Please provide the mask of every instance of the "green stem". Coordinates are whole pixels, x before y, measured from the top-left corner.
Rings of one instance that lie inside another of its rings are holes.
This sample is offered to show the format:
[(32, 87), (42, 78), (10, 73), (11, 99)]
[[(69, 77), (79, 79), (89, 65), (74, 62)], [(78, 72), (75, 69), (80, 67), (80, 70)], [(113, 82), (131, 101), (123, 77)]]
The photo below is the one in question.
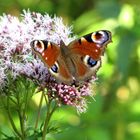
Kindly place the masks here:
[[(25, 117), (23, 112), (24, 112), (22, 107), (22, 103), (20, 103), (20, 100), (19, 93), (17, 93), (17, 110), (19, 118), (20, 123), (21, 135), (21, 139), (24, 140), (25, 140), (25, 136), (26, 136), (25, 132), (25, 128), (24, 121)], [(25, 104), (26, 104), (26, 103), (25, 102)], [(25, 107), (24, 108), (25, 110)]]
[(50, 115), (50, 101), (48, 104), (48, 108), (46, 117), (43, 130), (42, 140), (45, 140), (46, 135), (47, 131), (48, 124), (51, 116)]
[(38, 110), (37, 117), (35, 125), (35, 132), (36, 130), (37, 129), (40, 116), (40, 115), (42, 104), (44, 94), (43, 91), (41, 97)]
[(14, 131), (19, 137), (22, 137), (18, 130), (17, 129), (11, 115), (9, 103), (9, 95), (7, 98), (7, 105), (5, 106), (8, 116), (9, 120)]
[(48, 108), (45, 121), (43, 131), (42, 140), (45, 140), (48, 128), (48, 125), (53, 113), (57, 107), (56, 103), (52, 109), (51, 111), (51, 101), (49, 101), (47, 105), (48, 105)]
[(22, 140), (26, 139), (25, 138), (25, 134), (24, 125), (24, 119), (22, 115), (22, 113), (19, 107), (18, 112), (19, 118), (21, 130), (22, 136), (21, 135)]

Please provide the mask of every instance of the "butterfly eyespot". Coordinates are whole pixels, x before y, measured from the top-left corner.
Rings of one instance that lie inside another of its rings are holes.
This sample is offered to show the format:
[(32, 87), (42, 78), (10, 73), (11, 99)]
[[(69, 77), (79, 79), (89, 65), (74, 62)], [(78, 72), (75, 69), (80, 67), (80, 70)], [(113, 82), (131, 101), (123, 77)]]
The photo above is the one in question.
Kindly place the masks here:
[(97, 63), (97, 61), (92, 58), (91, 57), (87, 55), (88, 56), (85, 56), (84, 60), (83, 58), (84, 63), (90, 67), (94, 67)]
[(102, 31), (98, 31), (100, 32), (96, 32), (95, 36), (96, 40), (102, 39), (100, 38), (103, 36)]
[(58, 66), (55, 64), (50, 68), (53, 73), (58, 73)]
[(44, 49), (45, 49), (43, 41), (39, 40), (35, 40), (31, 42), (31, 45), (35, 52), (43, 53)]
[(97, 63), (97, 61), (96, 61), (90, 57), (89, 56), (87, 63), (90, 67), (92, 67), (96, 65)]
[(110, 33), (104, 30), (100, 31), (99, 31), (92, 33), (91, 37), (93, 41), (94, 42), (100, 44), (105, 44), (106, 43), (107, 44), (110, 40)]

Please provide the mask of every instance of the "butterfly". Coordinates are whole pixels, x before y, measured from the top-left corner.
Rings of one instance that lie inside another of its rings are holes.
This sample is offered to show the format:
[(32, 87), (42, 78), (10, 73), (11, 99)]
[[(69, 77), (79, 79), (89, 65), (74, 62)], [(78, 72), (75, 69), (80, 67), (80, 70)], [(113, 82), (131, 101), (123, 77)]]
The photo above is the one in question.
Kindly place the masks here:
[(93, 32), (71, 42), (67, 45), (61, 40), (59, 45), (52, 42), (50, 42), (46, 40), (32, 40), (30, 44), (33, 51), (42, 59), (44, 63), (47, 67), (52, 76), (54, 76), (57, 81), (60, 82), (67, 84), (71, 84), (75, 81), (79, 82), (83, 82), (91, 78), (91, 76), (96, 74), (97, 70), (100, 68), (101, 64), (101, 56), (103, 55), (107, 45), (111, 42), (111, 32), (107, 30), (98, 30), (100, 31)]

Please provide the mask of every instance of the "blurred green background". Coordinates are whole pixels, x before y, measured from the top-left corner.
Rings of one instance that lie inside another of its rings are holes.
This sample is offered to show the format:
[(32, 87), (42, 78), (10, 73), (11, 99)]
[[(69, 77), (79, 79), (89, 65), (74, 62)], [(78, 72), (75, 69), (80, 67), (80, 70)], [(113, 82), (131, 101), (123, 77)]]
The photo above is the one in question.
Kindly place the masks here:
[[(122, 140), (140, 140), (140, 1), (138, 0), (91, 0), (0, 0), (0, 14), (4, 13), (8, 13), (18, 17), (21, 14), (23, 9), (29, 9), (32, 11), (41, 12), (42, 14), (46, 12), (53, 16), (53, 15), (60, 16), (64, 19), (64, 23), (68, 25), (73, 25), (73, 34), (80, 36), (97, 30), (106, 29), (111, 31), (113, 38), (113, 42), (109, 44), (105, 55), (103, 58), (102, 68), (98, 72), (98, 79), (96, 87), (94, 89), (96, 94), (95, 98), (96, 102), (91, 99), (86, 113), (78, 115), (75, 110), (70, 107), (63, 107), (58, 110), (55, 114), (53, 118), (54, 122), (56, 121), (62, 128), (62, 132), (53, 136), (54, 137), (50, 136), (50, 140)], [(0, 111), (0, 129), (4, 131), (5, 130), (10, 132), (10, 129), (8, 130), (6, 125), (8, 124), (4, 112)]]

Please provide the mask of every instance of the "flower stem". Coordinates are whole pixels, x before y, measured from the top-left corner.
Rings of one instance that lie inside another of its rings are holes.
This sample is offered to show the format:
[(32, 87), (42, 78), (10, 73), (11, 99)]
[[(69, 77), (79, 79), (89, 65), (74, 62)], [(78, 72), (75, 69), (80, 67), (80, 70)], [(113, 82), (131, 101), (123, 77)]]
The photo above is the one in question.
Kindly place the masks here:
[(26, 113), (26, 107), (28, 103), (27, 101), (28, 95), (28, 91), (26, 94), (26, 97), (23, 104), (23, 100), (22, 102), (21, 98), (19, 93), (16, 93), (17, 105), (17, 111), (19, 119), (21, 132), (21, 139), (24, 140), (26, 139), (26, 132), (25, 127), (26, 115), (25, 111)]
[(45, 136), (46, 138), (48, 124), (51, 116), (50, 115), (50, 109), (51, 105), (50, 107), (50, 101), (48, 104), (48, 108), (46, 117), (43, 130), (42, 140), (45, 140)]
[(46, 136), (46, 135), (48, 132), (47, 131), (49, 127), (48, 126), (50, 120), (54, 112), (57, 107), (56, 103), (51, 110), (51, 106), (52, 108), (51, 104), (52, 100), (50, 100), (49, 102), (48, 100), (47, 106), (48, 104), (47, 108), (48, 108), (45, 121), (43, 131), (42, 140), (45, 140)]
[(19, 108), (18, 112), (20, 124), (22, 136), (21, 135), (22, 140), (26, 139), (25, 138), (25, 133), (24, 122), (24, 118), (20, 109)]
[(24, 121), (24, 117), (22, 111), (24, 110), (22, 110), (20, 105), (18, 105), (18, 109), (17, 110), (19, 118), (20, 125), (21, 131), (21, 139), (24, 140), (25, 138), (25, 130)]
[(40, 116), (41, 108), (44, 94), (43, 91), (40, 99), (40, 101), (38, 111), (37, 117), (35, 125), (35, 129), (34, 129), (36, 132), (36, 128), (37, 129)]
[(9, 120), (14, 131), (19, 137), (22, 137), (18, 130), (17, 129), (11, 115), (10, 111), (9, 100), (9, 95), (7, 98), (7, 105), (5, 106), (8, 116)]

